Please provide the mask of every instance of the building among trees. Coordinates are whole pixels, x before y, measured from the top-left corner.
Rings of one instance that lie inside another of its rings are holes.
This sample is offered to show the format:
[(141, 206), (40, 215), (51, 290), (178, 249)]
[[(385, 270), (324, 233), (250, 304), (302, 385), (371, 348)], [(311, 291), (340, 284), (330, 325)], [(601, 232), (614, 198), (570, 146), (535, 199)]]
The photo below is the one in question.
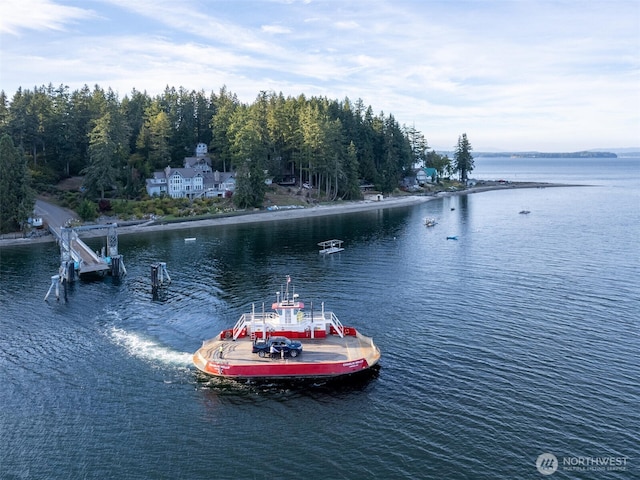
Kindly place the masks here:
[(212, 171), (211, 160), (207, 153), (207, 146), (203, 143), (199, 143), (196, 148), (196, 157), (184, 157), (184, 168), (172, 168), (168, 166), (162, 170), (154, 172), (152, 177), (146, 179), (146, 190), (149, 196), (158, 196), (167, 195), (172, 198), (227, 197), (231, 196), (235, 189), (235, 174), (231, 172)]

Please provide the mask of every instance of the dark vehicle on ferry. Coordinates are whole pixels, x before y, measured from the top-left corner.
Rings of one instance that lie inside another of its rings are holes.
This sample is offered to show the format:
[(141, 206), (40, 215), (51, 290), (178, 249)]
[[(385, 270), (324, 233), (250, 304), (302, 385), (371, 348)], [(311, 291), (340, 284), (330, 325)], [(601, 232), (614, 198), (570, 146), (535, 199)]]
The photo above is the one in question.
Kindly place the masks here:
[(302, 353), (302, 344), (297, 341), (293, 341), (286, 337), (279, 336), (269, 338), (265, 341), (264, 339), (256, 339), (252, 348), (252, 352), (258, 354), (258, 356), (263, 357), (271, 356), (280, 357), (285, 356), (296, 357)]

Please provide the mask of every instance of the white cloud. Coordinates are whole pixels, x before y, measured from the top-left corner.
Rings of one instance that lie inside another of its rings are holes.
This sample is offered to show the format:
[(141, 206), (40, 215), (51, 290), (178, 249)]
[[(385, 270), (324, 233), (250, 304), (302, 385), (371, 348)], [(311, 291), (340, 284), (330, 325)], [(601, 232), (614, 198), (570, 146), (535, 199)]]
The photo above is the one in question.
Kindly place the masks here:
[(3, 0), (0, 4), (0, 32), (17, 35), (23, 30), (64, 30), (68, 24), (91, 18), (95, 16), (93, 12), (80, 8), (61, 5), (49, 0)]
[(350, 20), (352, 21), (339, 21), (334, 24), (336, 28), (340, 29), (351, 30), (356, 30), (360, 27), (356, 21)]
[(449, 147), (466, 131), (475, 149), (510, 144), (505, 148), (544, 149), (544, 145), (564, 145), (568, 151), (599, 146), (637, 143), (640, 123), (640, 59), (638, 24), (640, 5), (636, 1), (586, 2), (568, 0), (563, 2), (482, 0), (464, 3), (410, 0), (330, 2), (269, 1), (259, 2), (213, 2), (201, 0), (105, 0), (88, 3), (93, 10), (83, 10), (70, 0), (4, 1), (0, 6), (0, 28), (3, 45), (1, 86), (9, 96), (19, 87), (64, 83), (73, 87), (96, 83), (126, 94), (133, 88), (155, 94), (170, 86), (217, 91), (224, 84), (244, 101), (252, 101), (260, 90), (282, 91), (286, 95), (322, 95), (332, 98), (361, 98), (377, 112), (392, 113), (400, 123), (413, 124), (426, 135), (431, 145)]
[(276, 34), (286, 34), (291, 32), (292, 31), (288, 28), (278, 25), (263, 25), (261, 28), (262, 31), (267, 33)]

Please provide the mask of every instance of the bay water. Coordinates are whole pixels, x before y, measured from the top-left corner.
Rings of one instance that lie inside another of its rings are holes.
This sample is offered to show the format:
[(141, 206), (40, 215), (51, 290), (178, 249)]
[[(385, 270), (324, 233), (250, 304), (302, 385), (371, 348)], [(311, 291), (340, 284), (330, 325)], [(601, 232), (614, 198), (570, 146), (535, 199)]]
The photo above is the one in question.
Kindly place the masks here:
[[(0, 479), (260, 479), (267, 478), (396, 479), (485, 479), (545, 478), (535, 464), (543, 453), (556, 459), (554, 478), (639, 478), (640, 466), (640, 159), (518, 159), (477, 157), (474, 178), (565, 183), (573, 186), (503, 190), (439, 198), (415, 206), (265, 223), (222, 226), (119, 236), (119, 245), (128, 273), (124, 278), (75, 282), (61, 301), (42, 301), (60, 261), (55, 243), (0, 248)], [(240, 384), (203, 380), (190, 362), (202, 341), (233, 325), (241, 313), (273, 301), (288, 274), (302, 300), (334, 311), (343, 323), (372, 336), (382, 351), (381, 368), (371, 376), (326, 384)], [(165, 261), (172, 281), (155, 296), (150, 289), (150, 264)], [(344, 240), (346, 251), (328, 256), (318, 256), (317, 242), (333, 238)], [(86, 241), (98, 250), (105, 239), (91, 238)], [(436, 227), (425, 227), (424, 218), (436, 218)]]

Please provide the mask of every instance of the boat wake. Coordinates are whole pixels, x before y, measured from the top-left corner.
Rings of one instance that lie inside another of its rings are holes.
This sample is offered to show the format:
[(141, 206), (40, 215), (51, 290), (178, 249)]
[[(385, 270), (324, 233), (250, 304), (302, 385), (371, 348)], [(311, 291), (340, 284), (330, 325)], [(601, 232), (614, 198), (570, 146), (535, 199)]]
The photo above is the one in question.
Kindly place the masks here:
[(185, 367), (190, 367), (192, 363), (192, 354), (173, 350), (170, 348), (162, 345), (155, 341), (145, 338), (138, 334), (115, 327), (112, 327), (108, 332), (109, 337), (117, 344), (125, 348), (130, 355), (149, 361), (160, 362), (166, 365)]

